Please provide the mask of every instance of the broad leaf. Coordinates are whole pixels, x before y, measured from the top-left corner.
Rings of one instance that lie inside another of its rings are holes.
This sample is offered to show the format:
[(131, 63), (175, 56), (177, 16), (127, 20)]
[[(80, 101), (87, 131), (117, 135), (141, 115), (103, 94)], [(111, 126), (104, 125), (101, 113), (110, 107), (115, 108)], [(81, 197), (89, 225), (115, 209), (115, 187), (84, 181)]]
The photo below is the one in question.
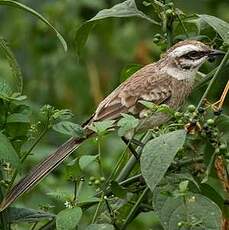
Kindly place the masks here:
[(82, 170), (84, 170), (86, 167), (97, 159), (98, 155), (85, 155), (81, 157), (80, 157), (79, 161), (79, 165)]
[[(221, 221), (222, 215), (221, 211), (217, 205), (206, 197), (202, 195), (198, 194), (193, 194), (191, 193), (185, 197), (186, 202), (184, 203), (182, 198), (171, 198), (167, 200), (161, 210), (160, 215), (161, 222), (165, 230), (184, 229), (189, 229), (198, 230), (202, 229), (215, 230), (221, 230)], [(187, 227), (190, 226), (191, 228)]]
[(119, 126), (118, 133), (119, 136), (123, 136), (128, 133), (128, 132), (133, 130), (138, 126), (139, 122), (139, 120), (133, 116), (128, 114), (122, 114), (123, 117), (118, 121), (117, 125)]
[(10, 115), (7, 117), (7, 123), (29, 123), (30, 121), (28, 115), (20, 113), (14, 113)]
[(81, 208), (77, 207), (73, 208), (71, 208), (65, 209), (58, 213), (56, 217), (56, 226), (57, 230), (71, 230), (75, 228), (78, 224), (80, 220), (82, 215), (82, 211)]
[(98, 20), (101, 20), (107, 18), (116, 17), (120, 18), (131, 17), (139, 17), (151, 22), (151, 23), (159, 25), (159, 23), (150, 18), (141, 11), (137, 9), (137, 8), (136, 4), (134, 0), (127, 0), (123, 2), (115, 5), (112, 8), (108, 9), (104, 9), (100, 11), (91, 19), (86, 22), (81, 26), (79, 28), (77, 31), (75, 41), (76, 39), (76, 46), (78, 54), (80, 54), (81, 49), (82, 49), (86, 42), (90, 31)]
[(18, 166), (20, 162), (19, 158), (15, 150), (10, 142), (6, 136), (0, 132), (0, 160), (3, 160), (12, 164), (12, 166), (17, 167), (19, 167)]
[(109, 224), (92, 224), (88, 226), (87, 226), (86, 230), (113, 230), (116, 229), (112, 226), (114, 225)]
[(66, 52), (67, 50), (67, 45), (63, 37), (62, 36), (49, 21), (36, 11), (25, 5), (16, 1), (10, 0), (0, 0), (0, 5), (5, 5), (10, 6), (16, 8), (18, 8), (27, 12), (31, 14), (36, 17), (42, 21), (52, 29), (56, 34), (63, 47)]
[(229, 44), (229, 23), (226, 22), (214, 16), (203, 14), (205, 15), (199, 15), (197, 16), (213, 28), (221, 37), (224, 41), (225, 42)]
[(82, 138), (86, 135), (84, 135), (84, 131), (83, 129), (80, 125), (73, 123), (69, 121), (62, 121), (58, 123), (53, 126), (53, 129), (58, 132), (63, 134), (67, 134), (66, 135), (75, 137)]
[(177, 130), (160, 136), (150, 141), (145, 145), (140, 161), (142, 174), (148, 186), (149, 186), (152, 192), (156, 186), (161, 180), (165, 174), (168, 168), (172, 162), (175, 156), (178, 151), (183, 145), (185, 141), (186, 135), (185, 130)]
[(112, 127), (115, 121), (113, 120), (105, 120), (103, 121), (93, 122), (92, 125), (91, 125), (88, 127), (99, 135), (102, 135), (106, 133), (108, 129)]
[(113, 194), (118, 197), (120, 198), (124, 198), (122, 199), (126, 198), (127, 192), (124, 188), (119, 185), (118, 182), (114, 181), (112, 181), (110, 186)]
[(55, 218), (55, 215), (47, 212), (34, 210), (35, 209), (19, 208), (11, 207), (10, 209), (9, 207), (9, 212), (8, 212), (10, 223), (27, 222), (36, 222), (44, 220), (49, 220)]

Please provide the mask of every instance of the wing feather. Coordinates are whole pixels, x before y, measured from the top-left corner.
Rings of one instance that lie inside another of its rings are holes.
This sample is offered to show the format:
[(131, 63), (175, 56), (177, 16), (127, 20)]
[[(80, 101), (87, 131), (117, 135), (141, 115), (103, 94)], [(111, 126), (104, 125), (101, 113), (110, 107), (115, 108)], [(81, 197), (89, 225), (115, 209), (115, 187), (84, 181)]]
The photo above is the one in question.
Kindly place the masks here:
[(117, 89), (100, 103), (97, 109), (93, 118), (93, 121), (100, 121), (106, 119), (116, 119), (120, 117), (122, 113), (131, 113), (135, 115), (140, 113), (143, 108), (139, 105), (138, 100), (146, 100), (154, 103), (159, 105), (159, 104), (163, 103), (171, 97), (172, 91), (172, 85), (171, 78), (167, 77), (166, 75), (162, 76), (162, 75), (158, 76), (155, 71), (154, 64), (151, 64), (146, 66), (138, 71), (130, 78), (126, 81), (121, 84)]

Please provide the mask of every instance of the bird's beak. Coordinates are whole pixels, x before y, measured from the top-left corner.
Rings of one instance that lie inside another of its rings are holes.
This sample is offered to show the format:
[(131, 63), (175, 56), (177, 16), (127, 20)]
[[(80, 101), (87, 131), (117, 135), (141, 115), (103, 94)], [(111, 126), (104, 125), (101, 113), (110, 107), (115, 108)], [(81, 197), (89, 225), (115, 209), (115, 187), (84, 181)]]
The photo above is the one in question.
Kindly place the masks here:
[(214, 58), (220, 56), (224, 56), (225, 54), (226, 53), (220, 50), (216, 50), (214, 49), (212, 50), (211, 50), (209, 54), (208, 53), (209, 58)]

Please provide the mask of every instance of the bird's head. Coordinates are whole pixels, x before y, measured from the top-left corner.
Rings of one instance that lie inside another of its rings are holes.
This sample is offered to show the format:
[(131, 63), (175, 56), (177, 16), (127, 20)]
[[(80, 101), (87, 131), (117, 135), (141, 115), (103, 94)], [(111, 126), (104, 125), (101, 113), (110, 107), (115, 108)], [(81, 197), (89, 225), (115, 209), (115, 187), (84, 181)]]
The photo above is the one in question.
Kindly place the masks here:
[(164, 56), (164, 60), (167, 64), (168, 72), (173, 76), (179, 79), (179, 78), (183, 78), (193, 77), (199, 68), (207, 59), (211, 59), (224, 54), (224, 52), (212, 49), (208, 46), (201, 42), (194, 40), (185, 40), (187, 41), (182, 41), (177, 43), (168, 50)]

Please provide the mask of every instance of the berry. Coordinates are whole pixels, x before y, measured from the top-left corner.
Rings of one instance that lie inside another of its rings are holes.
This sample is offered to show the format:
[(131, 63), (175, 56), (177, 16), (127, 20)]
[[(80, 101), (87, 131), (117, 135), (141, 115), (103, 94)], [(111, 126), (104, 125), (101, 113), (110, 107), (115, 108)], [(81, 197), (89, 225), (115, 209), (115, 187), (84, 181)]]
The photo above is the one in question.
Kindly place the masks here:
[(174, 8), (174, 3), (173, 2), (169, 2), (167, 5), (172, 8), (173, 6)]
[(173, 14), (173, 10), (171, 9), (167, 9), (165, 13), (166, 13), (167, 16), (171, 16)]
[(219, 148), (221, 151), (225, 151), (227, 148), (226, 144), (221, 144), (219, 147)]
[(153, 40), (154, 43), (158, 43), (160, 40), (158, 38), (154, 37)]
[(154, 35), (154, 38), (160, 39), (161, 37), (162, 36), (158, 33)]
[(211, 126), (215, 124), (213, 123), (215, 123), (213, 119), (208, 119), (207, 122), (208, 125)]
[(101, 181), (97, 179), (94, 181), (95, 186), (96, 185), (100, 185)]
[(92, 182), (93, 182), (97, 179), (93, 176), (92, 176), (88, 179)]
[(176, 118), (180, 118), (182, 115), (183, 114), (179, 112), (175, 112), (174, 115)]
[(189, 113), (190, 112), (194, 112), (196, 108), (194, 105), (189, 105), (188, 108)]
[(92, 184), (91, 180), (90, 182), (89, 180), (88, 185), (91, 186)]
[(100, 181), (103, 182), (106, 180), (105, 177), (100, 177)]

